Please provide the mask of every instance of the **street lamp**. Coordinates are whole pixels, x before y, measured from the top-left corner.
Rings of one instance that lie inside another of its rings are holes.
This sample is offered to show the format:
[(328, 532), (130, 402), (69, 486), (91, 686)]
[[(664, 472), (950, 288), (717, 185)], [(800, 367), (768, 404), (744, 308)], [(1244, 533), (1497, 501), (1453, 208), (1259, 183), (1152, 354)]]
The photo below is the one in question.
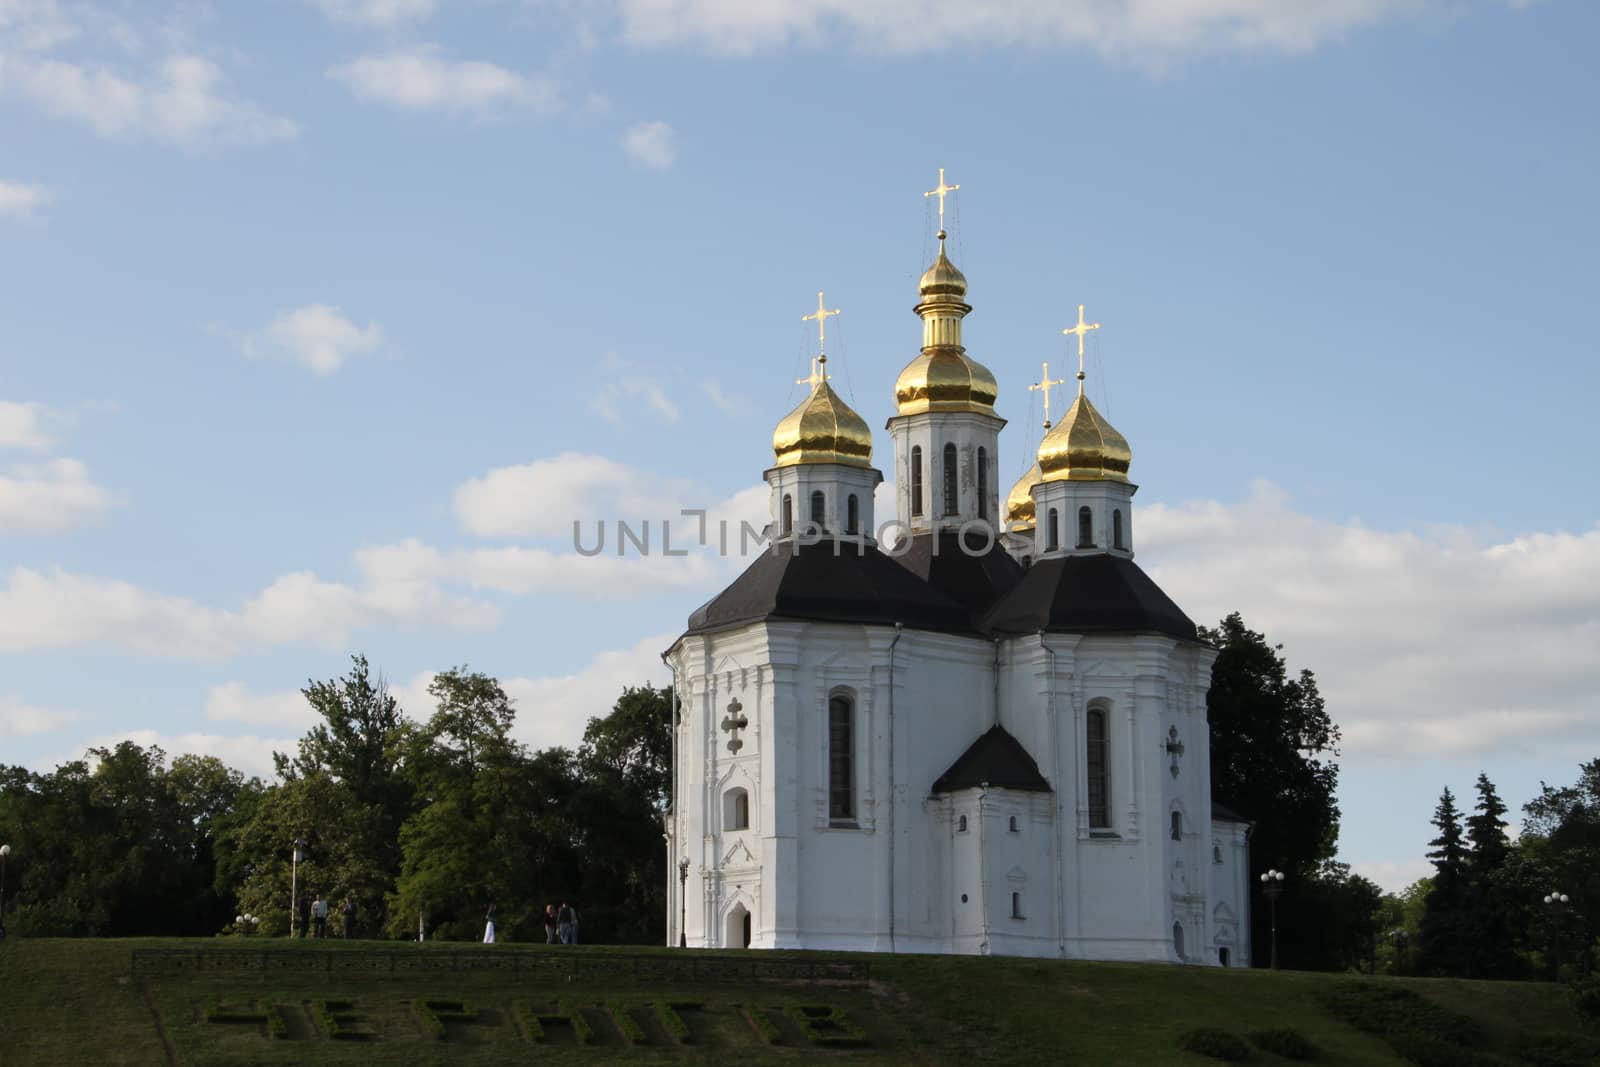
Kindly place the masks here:
[(1553, 931), (1553, 980), (1559, 980), (1561, 971), (1561, 945), (1562, 909), (1571, 900), (1568, 895), (1556, 890), (1543, 897), (1543, 902), (1551, 908)]
[(10, 844), (0, 844), (0, 939), (4, 938), (6, 933), (4, 923), (5, 873), (7, 859), (11, 852)]
[(689, 858), (682, 858), (678, 865), (680, 877), (680, 947), (687, 947), (686, 936), (686, 886), (690, 862)]
[(304, 860), (304, 843), (302, 839), (296, 838), (293, 842), (290, 911), (289, 937), (293, 938), (298, 897), (297, 890), (297, 872), (298, 864)]
[(1271, 946), (1270, 965), (1275, 971), (1278, 967), (1277, 956), (1276, 900), (1283, 891), (1286, 874), (1275, 869), (1270, 869), (1259, 876), (1270, 905), (1271, 919)]

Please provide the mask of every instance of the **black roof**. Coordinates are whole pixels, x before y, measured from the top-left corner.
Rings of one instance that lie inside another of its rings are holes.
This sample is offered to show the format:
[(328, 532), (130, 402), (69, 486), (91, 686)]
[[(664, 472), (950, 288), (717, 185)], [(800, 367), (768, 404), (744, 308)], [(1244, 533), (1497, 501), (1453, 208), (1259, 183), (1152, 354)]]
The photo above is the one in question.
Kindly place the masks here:
[(1022, 579), (1023, 568), (995, 539), (969, 533), (964, 547), (961, 536), (956, 530), (947, 529), (934, 534), (923, 534), (912, 537), (903, 551), (897, 548), (893, 558), (926, 582), (963, 605), (977, 619)]
[(1051, 787), (1039, 770), (1035, 760), (1015, 738), (1001, 726), (995, 725), (972, 744), (933, 785), (931, 793), (944, 793), (982, 786), (1028, 791), (1051, 792)]
[(1249, 823), (1253, 820), (1248, 819), (1242, 815), (1220, 803), (1213, 801), (1212, 808), (1212, 820), (1218, 822)]
[(792, 539), (767, 546), (758, 557), (729, 587), (690, 615), (686, 635), (706, 632), (771, 618), (874, 624), (902, 623), (909, 628), (960, 633), (976, 633), (972, 616), (961, 604), (940, 592), (874, 546), (830, 539), (803, 545)]
[(1154, 632), (1189, 640), (1197, 639), (1193, 621), (1129, 558), (1104, 554), (1037, 560), (1025, 571), (1019, 583), (982, 617), (983, 629), (997, 633), (1026, 633), (1044, 631), (1081, 633), (1110, 632)]

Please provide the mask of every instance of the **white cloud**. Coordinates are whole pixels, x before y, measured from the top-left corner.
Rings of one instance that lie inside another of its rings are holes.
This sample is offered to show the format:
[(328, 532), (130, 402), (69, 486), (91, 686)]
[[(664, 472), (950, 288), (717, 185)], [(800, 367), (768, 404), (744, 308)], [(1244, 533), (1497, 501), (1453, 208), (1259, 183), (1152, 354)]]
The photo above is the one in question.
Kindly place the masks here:
[(679, 422), (680, 410), (658, 383), (635, 380), (605, 383), (591, 401), (591, 411), (613, 425), (621, 426), (633, 421), (641, 404), (669, 424)]
[(488, 62), (451, 60), (441, 56), (436, 46), (419, 47), (362, 57), (329, 69), (328, 75), (346, 86), (359, 99), (409, 111), (435, 111), (482, 116), (520, 111), (549, 114), (559, 108), (559, 93), (553, 80), (542, 75), (519, 73)]
[(215, 660), (249, 649), (296, 643), (343, 647), (354, 630), (380, 626), (423, 626), (462, 630), (484, 630), (498, 623), (500, 613), (492, 604), (448, 595), (436, 586), (418, 580), (358, 587), (324, 581), (305, 571), (282, 576), (235, 610), (216, 609), (183, 597), (154, 593), (124, 581), (57, 570), (45, 571), (16, 566), (0, 589), (0, 651), (24, 651), (102, 643), (136, 654), (178, 659)]
[(0, 533), (36, 533), (66, 530), (91, 519), (113, 506), (114, 498), (110, 492), (90, 481), (86, 465), (75, 459), (59, 458), (36, 464), (14, 466), (8, 474), (0, 474)]
[(574, 520), (580, 520), (591, 530), (595, 519), (659, 520), (678, 517), (682, 508), (709, 507), (704, 491), (681, 479), (665, 477), (592, 454), (566, 453), (554, 457), (497, 469), (463, 484), (455, 491), (454, 506), (458, 522), (472, 534), (489, 537), (524, 536), (571, 537)]
[(301, 692), (297, 690), (260, 694), (252, 693), (243, 682), (229, 682), (209, 688), (205, 708), (206, 719), (217, 722), (236, 722), (301, 731), (315, 724), (318, 716)]
[(322, 304), (312, 304), (280, 313), (266, 330), (264, 337), (247, 339), (246, 354), (256, 355), (265, 350), (281, 354), (306, 367), (321, 377), (338, 371), (351, 356), (372, 352), (382, 344), (383, 335), (380, 325), (371, 321), (363, 328), (343, 316), (338, 308)]
[(743, 413), (747, 409), (742, 399), (725, 392), (720, 382), (715, 379), (708, 379), (701, 381), (701, 388), (714, 407), (726, 415), (737, 416)]
[(334, 22), (359, 25), (380, 30), (421, 23), (432, 17), (439, 5), (438, 0), (311, 0), (327, 19)]
[(1584, 533), (1531, 533), (1498, 540), (1466, 528), (1441, 527), (1424, 533), (1376, 531), (1353, 521), (1333, 522), (1296, 513), (1277, 487), (1257, 482), (1248, 501), (1233, 506), (1210, 501), (1142, 509), (1137, 534), (1141, 559), (1163, 588), (1198, 621), (1209, 624), (1237, 609), (1251, 627), (1284, 644), (1291, 668), (1311, 667), (1344, 734), (1345, 752), (1364, 760), (1398, 758), (1417, 750), (1448, 757), (1500, 754), (1547, 754), (1565, 743), (1592, 736), (1600, 685), (1600, 524)]
[(655, 170), (670, 169), (676, 158), (676, 134), (672, 126), (666, 122), (657, 120), (635, 124), (625, 131), (620, 142), (625, 154), (636, 164)]
[[(864, 50), (903, 53), (939, 52), (976, 47), (1084, 48), (1108, 54), (1163, 55), (1202, 51), (1243, 51), (1304, 52), (1387, 21), (1449, 10), (1435, 0), (1319, 0), (1313, 4), (1274, 0), (986, 0), (766, 0), (618, 0), (624, 38), (637, 46), (692, 46), (735, 56), (794, 45), (816, 47), (840, 38)], [(1499, 0), (1511, 7), (1525, 6), (1517, 0)]]
[(1433, 864), (1424, 857), (1409, 859), (1369, 861), (1360, 860), (1352, 861), (1350, 865), (1353, 873), (1369, 879), (1386, 892), (1397, 894), (1422, 878), (1434, 876)]
[(297, 124), (231, 92), (218, 64), (196, 54), (175, 54), (158, 63), (151, 71), (132, 75), (104, 66), (64, 60), (34, 53), (0, 51), (0, 92), (20, 95), (51, 115), (83, 123), (103, 138), (146, 139), (187, 148), (205, 148), (261, 144), (293, 139), (300, 132)]
[(44, 450), (53, 443), (45, 425), (56, 415), (45, 405), (33, 402), (0, 401), (0, 448), (23, 448), (33, 450)]
[[(674, 515), (670, 528), (671, 545), (664, 545), (661, 522), (652, 520), (646, 533), (640, 521), (627, 522), (633, 535), (648, 543), (648, 555), (639, 552), (632, 541), (626, 542), (625, 555), (617, 555), (618, 532), (614, 521), (606, 520), (604, 551), (592, 556), (581, 555), (569, 544), (557, 550), (520, 546), (467, 550), (442, 550), (415, 539), (364, 549), (357, 556), (367, 574), (386, 586), (409, 582), (430, 586), (434, 583), (462, 584), (474, 589), (517, 595), (553, 594), (595, 598), (629, 598), (649, 595), (665, 589), (706, 589), (726, 577), (728, 567), (697, 546), (698, 521)], [(584, 546), (592, 549), (598, 537), (594, 523), (586, 523), (581, 535)], [(664, 555), (668, 546), (675, 555)]]
[(27, 219), (34, 217), (35, 212), (52, 201), (52, 194), (42, 185), (0, 180), (0, 218)]
[(0, 740), (24, 737), (57, 730), (77, 720), (79, 716), (77, 712), (44, 708), (24, 703), (18, 696), (0, 694)]

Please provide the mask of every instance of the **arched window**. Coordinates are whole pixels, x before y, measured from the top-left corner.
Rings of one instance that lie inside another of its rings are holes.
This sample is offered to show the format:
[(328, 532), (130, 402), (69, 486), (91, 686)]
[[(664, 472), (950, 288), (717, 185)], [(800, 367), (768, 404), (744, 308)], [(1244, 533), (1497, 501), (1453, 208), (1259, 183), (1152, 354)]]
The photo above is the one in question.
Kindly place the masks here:
[(1020, 919), (1024, 918), (1021, 907), (1021, 901), (1020, 892), (1012, 892), (1011, 897), (1011, 917), (1015, 919)]
[(1047, 518), (1047, 541), (1046, 550), (1051, 551), (1059, 548), (1058, 514), (1056, 508), (1049, 508)]
[(1101, 708), (1090, 708), (1086, 718), (1086, 776), (1089, 825), (1092, 830), (1110, 828), (1108, 729), (1107, 712)]
[(833, 695), (829, 701), (828, 728), (828, 762), (829, 818), (835, 824), (853, 824), (855, 816), (854, 797), (853, 702), (848, 695)]
[(785, 535), (791, 533), (793, 528), (793, 515), (792, 498), (788, 493), (782, 496), (780, 525), (780, 532)]
[(1175, 922), (1173, 926), (1173, 940), (1176, 954), (1180, 960), (1187, 959), (1185, 951), (1184, 940), (1184, 931), (1181, 923)]
[(1115, 549), (1122, 550), (1126, 547), (1124, 538), (1122, 513), (1119, 508), (1113, 511), (1113, 546)]
[(1230, 955), (1228, 947), (1219, 947), (1218, 952), (1219, 962), (1222, 967), (1226, 967), (1230, 966)]
[(987, 453), (985, 448), (980, 447), (977, 451), (977, 494), (978, 498), (977, 511), (977, 517), (981, 519), (987, 519), (987, 496), (988, 490), (987, 465)]
[(853, 535), (859, 533), (859, 503), (857, 495), (851, 493), (847, 499), (847, 515), (846, 532)]
[(723, 830), (728, 831), (749, 829), (749, 794), (743, 787), (734, 787), (725, 793), (723, 799)]
[(921, 446), (914, 446), (911, 451), (911, 515), (920, 517), (923, 513), (923, 484), (922, 451)]
[(1173, 810), (1170, 814), (1170, 835), (1172, 840), (1177, 841), (1182, 841), (1182, 824), (1183, 820), (1181, 812)]
[(945, 444), (943, 451), (944, 516), (953, 516), (959, 513), (957, 466), (957, 450), (955, 444)]
[(1019, 832), (1018, 819), (1015, 815), (1009, 817), (1009, 825), (1008, 823), (1009, 832), (1015, 833)]
[(1213, 845), (1213, 859), (1215, 864), (1221, 864), (1223, 861), (1223, 853), (1220, 845)]
[(814, 491), (811, 495), (810, 502), (811, 522), (820, 529), (824, 526), (826, 502), (824, 494), (820, 491)]
[(966, 832), (968, 828), (968, 820), (966, 815), (964, 813), (958, 817), (957, 824), (957, 832)]
[(1093, 547), (1092, 514), (1090, 507), (1084, 506), (1078, 510), (1078, 537), (1077, 548)]

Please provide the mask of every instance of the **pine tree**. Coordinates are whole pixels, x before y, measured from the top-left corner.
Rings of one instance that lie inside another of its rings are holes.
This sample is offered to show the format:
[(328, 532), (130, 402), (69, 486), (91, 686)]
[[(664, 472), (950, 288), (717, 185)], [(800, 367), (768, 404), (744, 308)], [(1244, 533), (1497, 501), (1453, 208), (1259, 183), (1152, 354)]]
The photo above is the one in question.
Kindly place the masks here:
[(1469, 879), (1460, 815), (1452, 791), (1445, 787), (1432, 820), (1440, 834), (1429, 843), (1433, 850), (1426, 854), (1436, 868), (1432, 887), (1426, 899), (1419, 935), (1417, 966), (1422, 974), (1465, 975), (1470, 967), (1467, 924)]
[(1507, 824), (1504, 819), (1507, 808), (1498, 796), (1494, 786), (1485, 773), (1480, 772), (1476, 785), (1478, 800), (1474, 814), (1467, 819), (1467, 837), (1471, 847), (1470, 876), (1473, 883), (1479, 883), (1490, 877), (1504, 865), (1510, 846), (1505, 830)]
[(1463, 925), (1467, 939), (1467, 976), (1481, 978), (1507, 978), (1520, 976), (1526, 969), (1514, 950), (1515, 934), (1510, 917), (1517, 909), (1509, 907), (1502, 881), (1502, 872), (1511, 851), (1504, 818), (1507, 809), (1485, 773), (1480, 773), (1476, 783), (1478, 798), (1474, 814), (1466, 820), (1466, 833), (1470, 848), (1466, 872), (1468, 883), (1464, 904)]

